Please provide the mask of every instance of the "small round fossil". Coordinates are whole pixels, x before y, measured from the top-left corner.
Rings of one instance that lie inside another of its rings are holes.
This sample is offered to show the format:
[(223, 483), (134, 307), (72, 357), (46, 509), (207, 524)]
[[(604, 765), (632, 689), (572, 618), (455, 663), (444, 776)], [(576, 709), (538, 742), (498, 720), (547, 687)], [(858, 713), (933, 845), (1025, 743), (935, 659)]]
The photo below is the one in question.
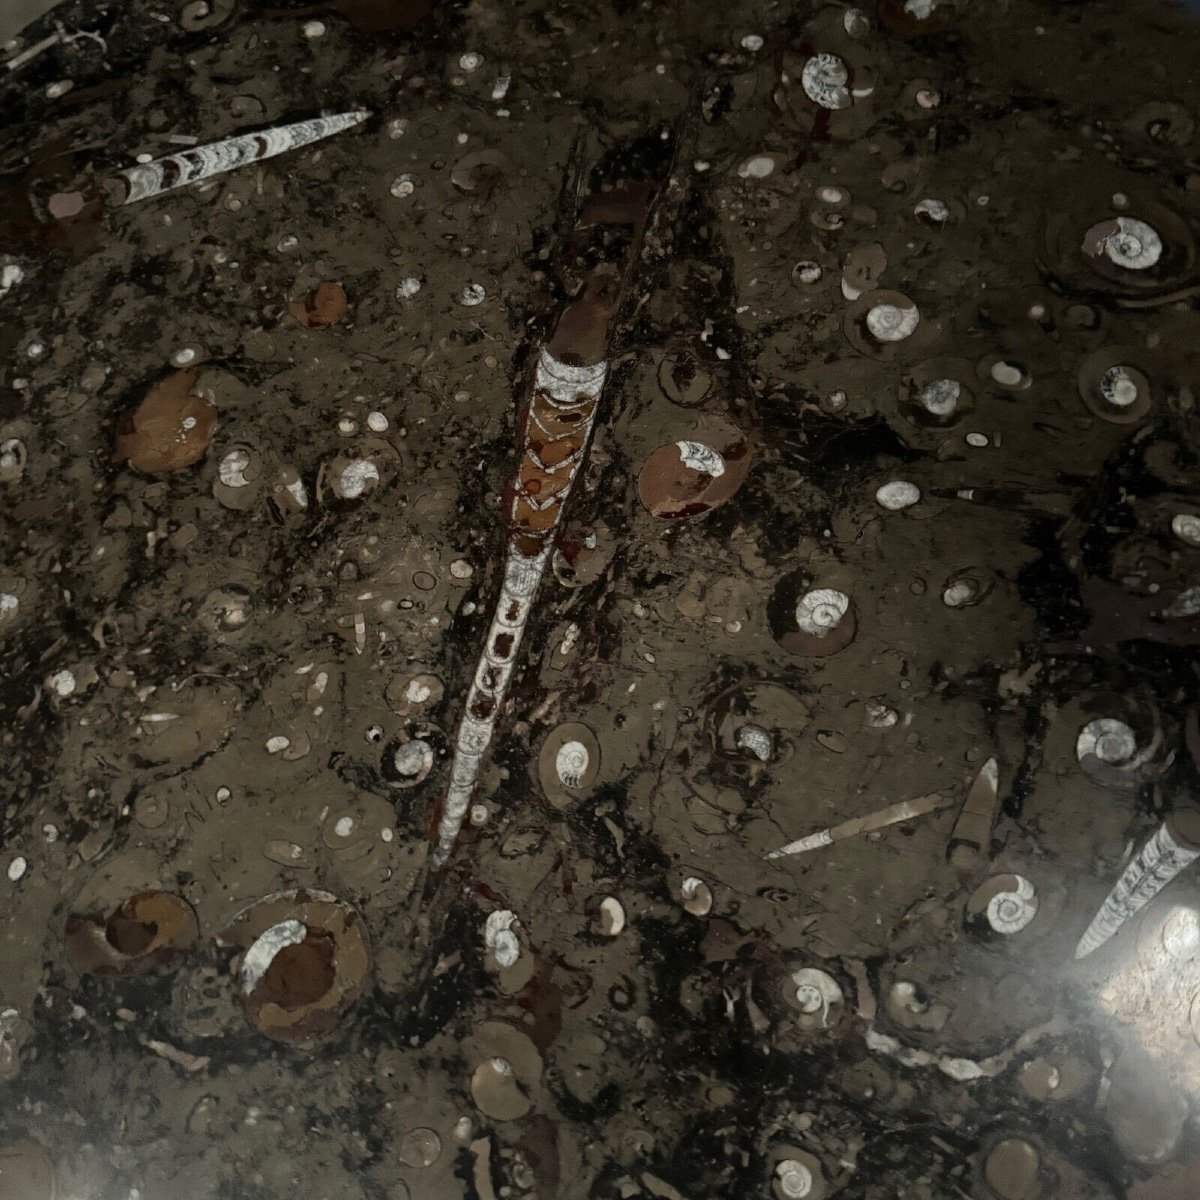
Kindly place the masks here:
[(1097, 718), (1087, 723), (1079, 733), (1076, 744), (1076, 757), (1081, 763), (1090, 755), (1094, 756), (1108, 766), (1120, 766), (1129, 762), (1135, 755), (1138, 748), (1137, 739), (1133, 729), (1127, 723), (1115, 718)]
[(805, 967), (791, 972), (783, 982), (784, 1001), (797, 1014), (795, 1022), (803, 1028), (812, 1030), (830, 1028), (840, 1020), (845, 1008), (844, 993), (838, 981), (826, 971), (817, 968)]
[(904, 307), (890, 303), (880, 303), (870, 308), (866, 313), (865, 322), (867, 329), (876, 340), (882, 342), (898, 342), (910, 337), (916, 330), (920, 321), (920, 313), (915, 305)]
[(849, 80), (849, 71), (845, 62), (838, 56), (823, 52), (812, 56), (805, 62), (801, 74), (801, 84), (805, 94), (813, 103), (830, 110), (848, 109), (852, 102), (852, 96), (848, 86)]
[(1164, 248), (1161, 236), (1153, 226), (1137, 218), (1121, 216), (1111, 220), (1100, 222), (1090, 228), (1085, 235), (1082, 250), (1088, 257), (1095, 258), (1102, 256), (1115, 266), (1132, 271), (1145, 271), (1155, 266), (1162, 257)]
[(693, 916), (700, 917), (708, 916), (713, 907), (713, 895), (710, 887), (704, 880), (695, 876), (689, 876), (683, 880), (680, 886), (680, 893), (684, 909)]
[(849, 595), (839, 589), (827, 586), (813, 587), (802, 573), (792, 573), (780, 580), (768, 605), (768, 617), (773, 635), (780, 646), (790, 653), (806, 657), (825, 657), (840, 651), (853, 641), (857, 632), (857, 614)]
[(801, 596), (796, 608), (796, 621), (802, 631), (814, 637), (824, 638), (836, 629), (849, 610), (850, 604), (849, 597), (837, 589), (814, 589)]
[(576, 800), (593, 785), (599, 773), (600, 761), (600, 745), (593, 731), (581, 723), (568, 723), (555, 728), (546, 739), (539, 755), (537, 766), (538, 776), (547, 799), (557, 807), (564, 807)]
[(986, 909), (987, 921), (993, 930), (1004, 935), (1012, 935), (1024, 929), (1032, 922), (1038, 911), (1038, 900), (1036, 890), (1031, 882), (1023, 876), (1015, 875), (1009, 877), (1015, 884), (993, 894), (988, 901)]
[(890, 511), (901, 511), (914, 505), (920, 501), (921, 497), (920, 489), (910, 482), (899, 480), (892, 480), (880, 486), (875, 493), (875, 499), (880, 506)]

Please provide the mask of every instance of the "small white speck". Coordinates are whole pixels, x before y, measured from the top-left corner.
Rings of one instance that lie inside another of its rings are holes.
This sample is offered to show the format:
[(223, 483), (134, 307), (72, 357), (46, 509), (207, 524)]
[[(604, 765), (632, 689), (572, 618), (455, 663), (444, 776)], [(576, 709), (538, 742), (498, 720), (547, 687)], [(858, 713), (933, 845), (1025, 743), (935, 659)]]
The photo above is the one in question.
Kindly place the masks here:
[(307, 39), (316, 39), (325, 35), (326, 31), (326, 25), (322, 22), (317, 20), (313, 20), (305, 23), (302, 27), (303, 36)]
[(476, 306), (482, 303), (486, 297), (486, 291), (483, 285), (478, 283), (470, 283), (463, 288), (459, 298), (459, 303), (464, 306)]
[(380, 411), (373, 411), (368, 414), (367, 421), (368, 428), (372, 431), (377, 433), (381, 433), (387, 430), (389, 426), (388, 418)]
[(275, 735), (267, 739), (265, 746), (268, 754), (277, 754), (284, 750), (290, 746), (290, 738), (283, 735)]
[(756, 52), (762, 49), (765, 40), (759, 35), (755, 34), (747, 34), (741, 39), (740, 44), (743, 49), (752, 52)]
[(483, 65), (484, 59), (483, 55), (477, 52), (469, 51), (462, 54), (457, 62), (460, 69), (468, 74), (477, 70)]
[(23, 856), (16, 856), (10, 863), (7, 869), (7, 875), (10, 881), (15, 883), (21, 879), (26, 872), (28, 866), (27, 861)]
[(413, 299), (421, 289), (422, 284), (420, 279), (416, 275), (411, 275), (404, 278), (397, 287), (396, 291), (397, 299), (404, 300)]
[(355, 825), (354, 818), (347, 816), (343, 816), (335, 823), (335, 832), (336, 836), (343, 838), (350, 836), (353, 831)]

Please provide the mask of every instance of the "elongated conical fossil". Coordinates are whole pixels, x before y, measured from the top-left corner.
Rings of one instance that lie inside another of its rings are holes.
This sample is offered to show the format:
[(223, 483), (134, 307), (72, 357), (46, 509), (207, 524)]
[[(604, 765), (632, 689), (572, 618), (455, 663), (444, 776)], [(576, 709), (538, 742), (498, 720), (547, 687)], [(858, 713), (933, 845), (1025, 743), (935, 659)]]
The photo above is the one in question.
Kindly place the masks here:
[(1075, 959), (1082, 959), (1108, 941), (1124, 923), (1151, 900), (1183, 870), (1200, 856), (1200, 812), (1189, 810), (1171, 815), (1130, 862), (1081, 938), (1075, 950)]
[[(562, 246), (561, 260), (576, 274), (572, 299), (560, 313), (552, 337), (538, 350), (534, 380), (519, 420), (520, 458), (504, 503), (508, 534), (503, 583), (457, 733), (449, 786), (441, 812), (432, 861), (443, 865), (452, 852), (476, 787), (483, 758), (491, 743), (535, 596), (553, 550), (562, 517), (586, 457), (600, 399), (608, 374), (609, 331), (640, 255), (655, 199), (669, 175), (669, 167), (655, 180), (622, 176), (594, 187), (574, 215), (574, 224)], [(654, 137), (652, 144), (678, 152), (679, 138)], [(577, 160), (576, 186), (582, 178), (582, 155)]]
[(313, 143), (361, 123), (369, 115), (362, 110), (305, 120), (237, 136), (206, 145), (192, 148), (122, 170), (128, 191), (123, 203), (127, 205), (200, 180)]
[(565, 505), (585, 457), (608, 367), (602, 354), (609, 315), (604, 305), (586, 293), (563, 311), (553, 339), (540, 349), (523, 431), (521, 458), (508, 502), (509, 533), (503, 583), (457, 735), (450, 784), (442, 812), (434, 860), (445, 863), (458, 836), (475, 787), (483, 757), (490, 745), (535, 595), (549, 559)]

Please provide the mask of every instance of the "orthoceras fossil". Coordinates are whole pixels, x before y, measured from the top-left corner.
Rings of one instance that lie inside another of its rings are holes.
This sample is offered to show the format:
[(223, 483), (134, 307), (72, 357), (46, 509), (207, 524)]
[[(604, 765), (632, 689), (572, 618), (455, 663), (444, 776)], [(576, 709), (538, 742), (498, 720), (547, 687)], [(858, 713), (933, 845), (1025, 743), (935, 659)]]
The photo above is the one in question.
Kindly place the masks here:
[[(601, 261), (585, 274), (577, 295), (561, 312), (552, 336), (538, 348), (532, 388), (521, 419), (520, 460), (504, 501), (508, 533), (503, 582), (458, 730), (448, 790), (443, 805), (433, 858), (436, 864), (444, 864), (453, 849), (474, 792), (483, 759), (491, 743), (538, 587), (552, 554), (564, 510), (584, 462), (608, 371), (608, 333), (620, 304), (623, 283), (635, 257), (655, 193), (653, 184), (624, 182), (609, 189), (593, 191), (579, 213), (571, 240), (574, 245), (586, 241), (592, 262)], [(613, 244), (620, 248), (614, 262)]]
[(1200, 811), (1188, 809), (1170, 814), (1136, 856), (1131, 860), (1079, 941), (1075, 953), (1076, 959), (1084, 958), (1100, 947), (1119, 931), (1120, 927), (1159, 893), (1172, 880), (1200, 856)]
[(304, 146), (360, 124), (369, 114), (364, 111), (351, 111), (301, 121), (236, 136), (210, 144), (191, 148), (122, 170), (127, 190), (123, 203), (128, 204), (258, 161)]

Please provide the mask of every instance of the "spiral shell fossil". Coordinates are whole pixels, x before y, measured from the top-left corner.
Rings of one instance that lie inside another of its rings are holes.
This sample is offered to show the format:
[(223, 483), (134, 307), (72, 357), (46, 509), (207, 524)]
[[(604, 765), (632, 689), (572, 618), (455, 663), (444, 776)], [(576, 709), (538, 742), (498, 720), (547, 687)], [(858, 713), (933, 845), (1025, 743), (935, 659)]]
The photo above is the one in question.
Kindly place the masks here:
[(567, 788), (578, 789), (587, 773), (590, 758), (587, 747), (581, 741), (573, 740), (561, 745), (555, 757), (555, 769), (561, 783)]
[(835, 589), (823, 588), (806, 592), (796, 605), (796, 622), (800, 629), (813, 637), (824, 638), (836, 629), (849, 610), (850, 602), (846, 594)]
[(852, 97), (848, 87), (849, 71), (845, 62), (836, 55), (823, 52), (811, 56), (802, 67), (801, 84), (805, 94), (813, 103), (830, 110), (844, 109), (851, 105)]
[(784, 985), (784, 995), (788, 1005), (798, 1013), (797, 1023), (807, 1029), (819, 1029), (830, 1028), (840, 1019), (845, 1003), (843, 990), (837, 980), (827, 972), (816, 968), (807, 967), (795, 970), (788, 975)]
[(596, 781), (600, 766), (600, 744), (591, 729), (581, 723), (567, 723), (554, 729), (544, 743), (537, 762), (538, 777), (547, 798), (557, 807), (563, 807), (576, 801), (580, 795)]
[(1038, 898), (1033, 884), (1023, 876), (1014, 875), (1008, 878), (1016, 885), (994, 894), (988, 902), (986, 910), (987, 922), (993, 930), (1004, 935), (1012, 935), (1026, 928), (1034, 920), (1038, 910)]
[(515, 965), (520, 956), (520, 943), (512, 927), (518, 922), (515, 914), (508, 910), (498, 910), (489, 914), (485, 922), (484, 939), (486, 948), (499, 966), (506, 969)]
[(1079, 733), (1076, 744), (1076, 757), (1082, 763), (1090, 755), (1111, 766), (1127, 766), (1137, 752), (1137, 739), (1133, 730), (1127, 723), (1115, 718), (1098, 718), (1087, 723)]

